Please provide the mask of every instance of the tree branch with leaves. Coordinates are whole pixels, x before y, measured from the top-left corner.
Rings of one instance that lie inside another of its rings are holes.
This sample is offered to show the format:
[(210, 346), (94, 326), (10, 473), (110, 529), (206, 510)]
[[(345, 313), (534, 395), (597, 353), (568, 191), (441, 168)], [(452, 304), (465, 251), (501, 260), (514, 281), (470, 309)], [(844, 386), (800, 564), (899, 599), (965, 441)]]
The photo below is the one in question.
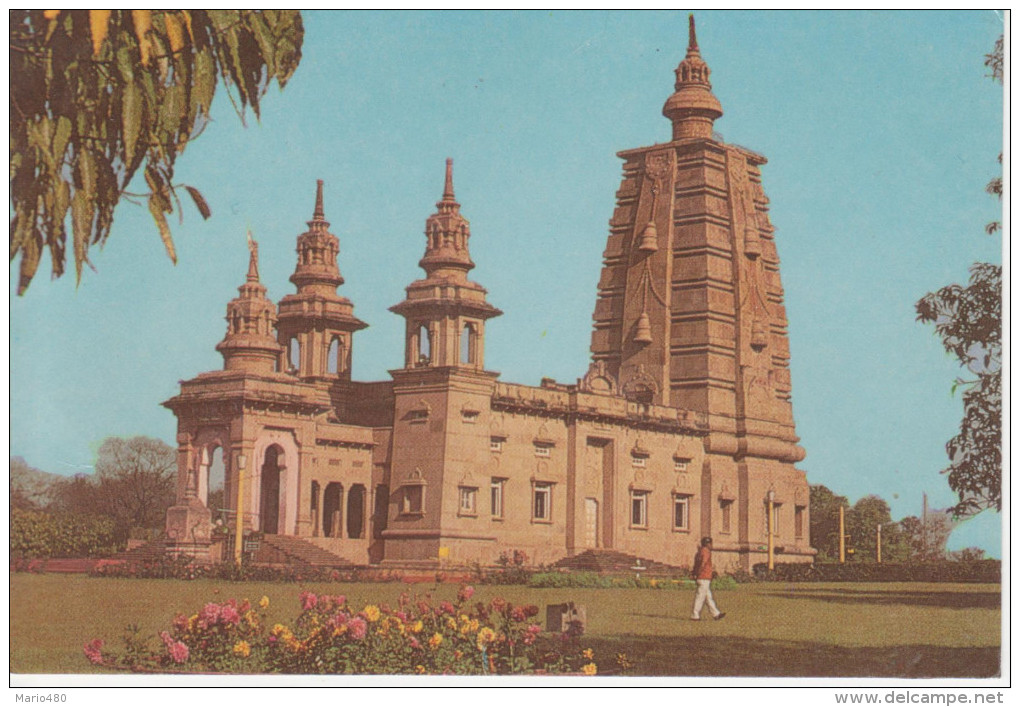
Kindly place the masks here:
[(21, 255), (18, 294), (23, 294), (35, 275), (44, 251), (49, 250), (53, 277), (64, 274), (69, 239), (79, 283), (90, 245), (106, 243), (115, 208), (140, 170), (148, 191), (137, 195), (146, 202), (169, 257), (176, 263), (176, 253), (167, 216), (182, 210), (178, 190), (183, 187), (205, 219), (212, 211), (196, 187), (174, 183), (174, 161), (206, 126), (218, 82), (222, 82), (241, 120), (249, 106), (258, 118), (262, 98), (274, 78), (282, 89), (299, 65), (304, 29), (299, 11), (203, 10), (14, 10), (10, 12), (10, 177), (12, 209), (10, 259)]

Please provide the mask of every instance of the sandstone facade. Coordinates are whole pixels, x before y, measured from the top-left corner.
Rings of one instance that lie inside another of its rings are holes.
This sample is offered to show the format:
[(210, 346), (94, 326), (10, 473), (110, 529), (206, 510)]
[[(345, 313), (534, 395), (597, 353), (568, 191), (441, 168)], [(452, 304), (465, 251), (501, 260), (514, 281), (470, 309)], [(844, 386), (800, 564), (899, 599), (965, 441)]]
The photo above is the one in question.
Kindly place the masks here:
[(810, 560), (808, 491), (792, 416), (787, 329), (778, 258), (760, 173), (765, 157), (714, 138), (712, 122), (722, 114), (696, 41), (692, 20), (688, 53), (676, 71), (675, 91), (662, 110), (673, 124), (672, 142), (621, 152), (625, 170), (610, 225), (595, 310), (591, 366), (574, 385), (544, 379), (540, 387), (507, 383), (485, 368), (485, 328), (501, 311), (488, 302), (485, 288), (470, 280), (469, 226), (454, 196), (451, 160), (438, 210), (426, 220), (425, 277), (407, 286), (405, 299), (390, 309), (406, 320), (404, 364), (382, 383), (350, 380), (354, 333), (366, 326), (337, 290), (344, 283), (336, 263), (340, 245), (325, 219), (321, 180), (309, 229), (297, 238), (298, 263), (291, 280), (298, 289), (274, 306), (259, 280), (257, 245), (252, 244), (248, 276), (227, 311), (228, 332), (218, 347), (225, 367), (182, 383), (181, 393), (164, 404), (178, 416), (179, 502), (168, 514), (168, 533), (180, 551), (201, 555), (209, 536), (209, 472), (217, 448), (225, 464), (224, 504), (238, 509), (237, 475), (244, 476), (241, 503), (246, 529), (300, 537), (360, 564), (492, 564), (502, 553), (522, 549), (533, 563), (548, 563), (591, 549), (613, 549), (681, 567), (689, 564), (702, 535), (712, 535), (719, 568), (748, 568), (765, 557), (768, 502), (771, 498), (779, 561)]

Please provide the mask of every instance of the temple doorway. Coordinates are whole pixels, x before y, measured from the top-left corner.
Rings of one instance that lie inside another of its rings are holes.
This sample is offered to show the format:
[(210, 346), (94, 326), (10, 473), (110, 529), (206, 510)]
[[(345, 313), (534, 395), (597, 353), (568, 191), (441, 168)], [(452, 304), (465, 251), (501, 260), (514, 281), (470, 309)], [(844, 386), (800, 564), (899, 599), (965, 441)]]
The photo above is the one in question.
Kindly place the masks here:
[(365, 487), (359, 483), (351, 487), (348, 497), (347, 510), (347, 537), (352, 538), (362, 538), (364, 534), (365, 516), (365, 498), (366, 494)]
[(344, 491), (343, 486), (335, 481), (327, 484), (323, 497), (323, 508), (322, 521), (323, 537), (341, 537), (342, 506)]

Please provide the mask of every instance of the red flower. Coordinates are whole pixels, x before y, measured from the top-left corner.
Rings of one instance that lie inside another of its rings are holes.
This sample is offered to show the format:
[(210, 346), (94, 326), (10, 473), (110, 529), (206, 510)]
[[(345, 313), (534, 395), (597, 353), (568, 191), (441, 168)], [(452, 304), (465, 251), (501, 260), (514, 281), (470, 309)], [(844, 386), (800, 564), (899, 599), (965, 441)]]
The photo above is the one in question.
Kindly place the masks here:
[(104, 644), (103, 640), (97, 638), (85, 644), (83, 650), (85, 655), (91, 663), (98, 665), (103, 664), (103, 658), (101, 652), (102, 647)]
[(317, 597), (313, 592), (305, 591), (300, 593), (299, 597), (303, 610), (307, 610), (314, 609), (317, 604)]

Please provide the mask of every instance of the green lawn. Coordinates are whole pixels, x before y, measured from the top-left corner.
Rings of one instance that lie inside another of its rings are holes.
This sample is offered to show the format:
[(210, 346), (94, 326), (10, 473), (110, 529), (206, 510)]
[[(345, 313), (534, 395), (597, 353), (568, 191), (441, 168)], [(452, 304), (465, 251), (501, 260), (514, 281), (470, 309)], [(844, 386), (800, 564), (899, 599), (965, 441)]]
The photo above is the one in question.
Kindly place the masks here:
[[(623, 650), (635, 665), (632, 674), (684, 676), (824, 676), (989, 677), (999, 674), (1001, 627), (999, 584), (823, 584), (753, 584), (716, 592), (716, 600), (727, 615), (723, 621), (688, 621), (693, 592), (646, 589), (531, 589), (524, 587), (478, 586), (476, 599), (484, 601), (498, 595), (516, 603), (534, 603), (543, 608), (548, 604), (573, 601), (587, 608), (588, 626), (583, 642), (596, 650), (596, 660), (610, 666), (616, 653)], [(16, 673), (71, 673), (98, 672), (83, 658), (82, 645), (96, 636), (116, 646), (126, 624), (137, 624), (145, 635), (156, 635), (179, 612), (194, 613), (210, 600), (271, 598), (270, 620), (289, 622), (299, 614), (298, 593), (303, 590), (347, 595), (352, 604), (395, 603), (401, 591), (432, 592), (432, 585), (235, 583), (212, 580), (183, 581), (91, 578), (80, 575), (35, 575), (19, 573), (10, 575), (10, 671)], [(434, 591), (435, 598), (453, 598), (458, 587), (445, 584)]]

